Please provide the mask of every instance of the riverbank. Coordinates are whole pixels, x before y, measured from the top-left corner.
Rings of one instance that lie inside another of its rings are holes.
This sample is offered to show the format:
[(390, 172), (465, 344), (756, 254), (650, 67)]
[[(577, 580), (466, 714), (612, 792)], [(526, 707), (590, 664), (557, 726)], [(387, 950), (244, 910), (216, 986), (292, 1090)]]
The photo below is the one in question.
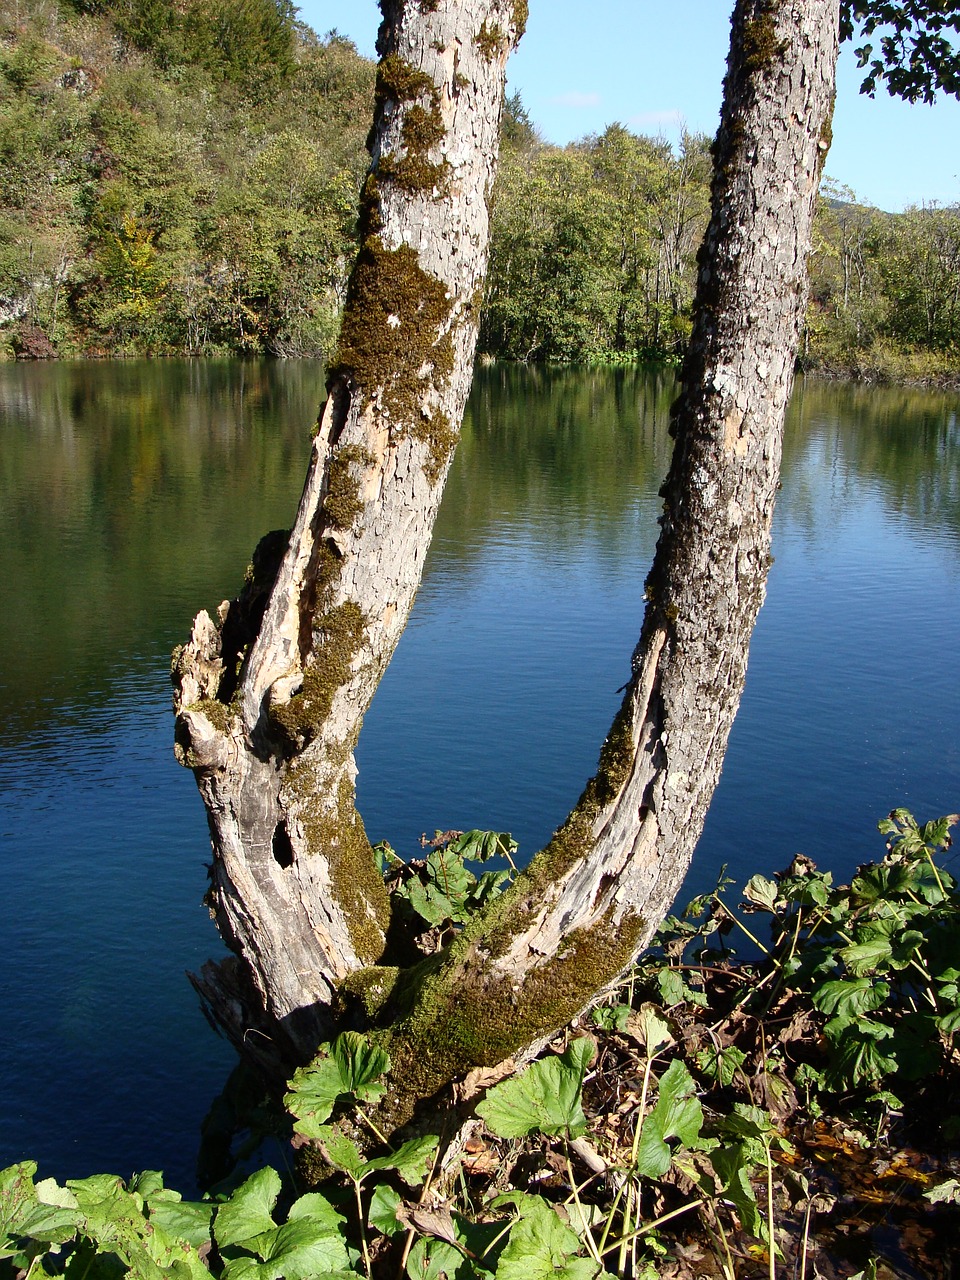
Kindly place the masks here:
[(960, 391), (960, 353), (901, 349), (879, 343), (863, 350), (851, 352), (842, 356), (811, 353), (798, 362), (798, 368), (805, 376), (834, 381), (846, 381), (878, 386), (903, 386), (949, 391)]
[[(37, 1166), (27, 1161), (0, 1173), (0, 1208), (7, 1255), (23, 1272), (55, 1251), (59, 1262), (116, 1254), (136, 1275), (174, 1264), (191, 1276), (300, 1275), (518, 1280), (549, 1275), (584, 1280), (771, 1280), (786, 1274), (830, 1280), (905, 1280), (954, 1273), (959, 1258), (960, 1166), (956, 1154), (960, 1004), (954, 968), (934, 978), (954, 948), (960, 895), (944, 860), (955, 816), (920, 826), (902, 809), (881, 823), (888, 851), (842, 887), (800, 855), (775, 877), (752, 876), (737, 908), (724, 880), (665, 921), (651, 949), (606, 999), (559, 1034), (544, 1056), (519, 1073), (511, 1060), (469, 1075), (411, 1135), (387, 1145), (366, 1113), (381, 1093), (390, 1057), (366, 1037), (349, 1031), (295, 1074), (282, 1101), (241, 1067), (211, 1112), (206, 1137), (217, 1146), (216, 1184), (187, 1204), (155, 1174), (34, 1184)], [(256, 1144), (268, 1138), (288, 1151), (285, 1177), (256, 1161)], [(428, 863), (410, 864), (391, 890), (415, 903), (409, 891)]]
[[(898, 351), (885, 347), (875, 347), (842, 359), (829, 359), (810, 354), (798, 361), (798, 372), (809, 378), (825, 381), (857, 383), (870, 386), (900, 386), (949, 392), (960, 391), (960, 362), (955, 357), (922, 351)], [(0, 361), (38, 362), (136, 360), (140, 359), (218, 361), (234, 358), (227, 354), (176, 352), (152, 353), (59, 353), (42, 333), (31, 333), (15, 343), (8, 338), (6, 346), (0, 345)], [(501, 367), (585, 369), (626, 368), (665, 372), (679, 370), (680, 358), (674, 355), (659, 357), (612, 353), (581, 361), (520, 362), (500, 359), (482, 352), (478, 357), (478, 366), (484, 368)], [(293, 357), (323, 362), (330, 353), (319, 349)]]

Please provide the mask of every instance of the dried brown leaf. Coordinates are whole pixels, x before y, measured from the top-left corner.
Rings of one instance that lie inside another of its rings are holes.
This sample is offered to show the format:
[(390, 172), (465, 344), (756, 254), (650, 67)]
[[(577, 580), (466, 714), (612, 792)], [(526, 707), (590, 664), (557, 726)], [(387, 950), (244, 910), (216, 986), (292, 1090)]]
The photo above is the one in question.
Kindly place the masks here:
[(467, 1073), (464, 1079), (456, 1088), (455, 1092), (459, 1101), (466, 1102), (514, 1073), (516, 1069), (515, 1059), (511, 1057), (490, 1068), (476, 1068)]
[(446, 1206), (431, 1209), (415, 1204), (404, 1204), (397, 1209), (397, 1219), (409, 1229), (416, 1230), (419, 1234), (435, 1237), (459, 1248), (456, 1232), (450, 1211)]

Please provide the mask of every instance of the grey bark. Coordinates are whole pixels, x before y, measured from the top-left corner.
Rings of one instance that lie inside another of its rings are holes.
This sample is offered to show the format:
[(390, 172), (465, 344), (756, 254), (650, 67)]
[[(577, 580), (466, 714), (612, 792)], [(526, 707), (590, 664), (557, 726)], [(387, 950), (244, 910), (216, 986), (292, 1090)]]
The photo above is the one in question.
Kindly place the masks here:
[(488, 244), (488, 201), (493, 184), (506, 59), (519, 35), (514, 4), (507, 0), (384, 0), (371, 171), (363, 197), (362, 248), (348, 294), (341, 347), (320, 418), (299, 510), (289, 539), (262, 543), (243, 594), (213, 620), (202, 612), (173, 665), (178, 754), (194, 771), (207, 809), (214, 857), (208, 903), (235, 960), (205, 967), (196, 984), (217, 1020), (238, 1044), (301, 1058), (332, 1031), (336, 987), (347, 974), (381, 957), (390, 918), (386, 895), (354, 805), (354, 748), (362, 717), (402, 631), (416, 590), (469, 387)]
[(766, 586), (771, 522), (780, 469), (782, 432), (806, 298), (806, 266), (821, 168), (829, 145), (838, 34), (838, 0), (738, 0), (734, 13), (723, 114), (716, 143), (711, 219), (701, 252), (693, 334), (672, 419), (676, 447), (665, 487), (661, 535), (646, 589), (647, 607), (626, 696), (591, 783), (565, 824), (492, 910), (453, 946), (444, 972), (430, 977), (420, 1001), (391, 1035), (400, 1078), (412, 1078), (411, 1093), (428, 1094), (467, 1061), (488, 1065), (569, 1020), (648, 943), (679, 889), (703, 826), (744, 684), (750, 638)]
[(711, 220), (700, 256), (694, 329), (671, 422), (677, 445), (665, 487), (661, 537), (646, 587), (647, 611), (617, 732), (629, 735), (631, 759), (612, 798), (593, 817), (591, 854), (554, 880), (495, 967), (521, 973), (531, 954), (553, 955), (571, 929), (590, 926), (609, 914), (613, 927), (630, 918), (647, 918), (639, 938), (644, 945), (674, 899), (701, 831), (743, 689), (750, 639), (765, 588), (774, 502), (779, 481), (783, 425), (808, 290), (806, 266), (821, 169), (828, 146), (839, 23), (837, 0), (743, 0), (736, 6), (723, 116), (716, 146)]
[[(363, 713), (410, 609), (467, 387), (486, 248), (486, 207), (505, 56), (516, 35), (518, 4), (384, 1), (383, 51), (403, 61), (383, 64), (374, 158), (376, 184), (365, 192), (367, 236), (348, 299), (341, 365), (331, 384), (298, 517), (278, 574), (270, 574), (266, 548), (248, 591), (218, 627), (202, 614), (175, 668), (181, 750), (196, 771), (210, 816), (215, 855), (212, 901), (222, 931), (243, 965), (207, 970), (198, 985), (239, 1042), (258, 1002), (301, 1053), (336, 1029), (338, 991), (345, 979), (388, 959), (389, 909), (353, 804), (353, 748)], [(404, 976), (376, 1020), (394, 1062), (385, 1123), (402, 1124), (416, 1105), (472, 1066), (495, 1064), (563, 1024), (624, 969), (647, 942), (678, 890), (700, 833), (743, 687), (750, 637), (763, 596), (784, 418), (806, 293), (806, 262), (820, 171), (828, 144), (837, 47), (838, 0), (737, 0), (708, 230), (701, 254), (693, 335), (672, 420), (677, 446), (665, 487), (661, 538), (647, 585), (647, 610), (624, 701), (584, 796), (547, 848), (438, 958)], [(261, 576), (272, 585), (261, 625), (257, 605)], [(249, 1008), (242, 991), (246, 974), (257, 987)], [(391, 270), (417, 287), (395, 290)]]

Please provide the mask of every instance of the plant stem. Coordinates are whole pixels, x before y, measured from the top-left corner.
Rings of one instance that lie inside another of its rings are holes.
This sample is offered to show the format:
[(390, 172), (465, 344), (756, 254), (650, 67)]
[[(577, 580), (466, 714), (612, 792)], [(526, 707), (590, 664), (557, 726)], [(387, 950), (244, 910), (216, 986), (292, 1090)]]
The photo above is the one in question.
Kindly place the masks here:
[(927, 860), (933, 872), (942, 895), (946, 899), (948, 895), (942, 881), (938, 870), (935, 864), (929, 849), (925, 847), (924, 851)]
[(360, 1238), (365, 1271), (368, 1280), (372, 1280), (372, 1267), (368, 1245), (364, 1211), (363, 1210), (360, 1181), (355, 1178), (351, 1177), (354, 1188), (357, 1207)]
[(631, 1232), (629, 1236), (609, 1243), (599, 1249), (600, 1254), (604, 1255), (620, 1247), (625, 1239), (634, 1240), (648, 1234), (667, 1222), (697, 1207), (700, 1201), (691, 1201), (650, 1222), (645, 1223)]
[(389, 1148), (391, 1145), (389, 1141), (386, 1137), (377, 1127), (360, 1106), (356, 1106), (356, 1115), (365, 1123), (379, 1140), (382, 1143)]
[(726, 914), (729, 918), (766, 956), (770, 957), (770, 952), (742, 922), (726, 905), (715, 893), (712, 899)]
[(565, 1156), (569, 1180), (574, 1201), (577, 1207), (583, 1228), (582, 1239), (586, 1247), (598, 1265), (602, 1267), (602, 1260), (590, 1230), (590, 1225), (579, 1197), (579, 1190), (575, 1178), (568, 1147), (565, 1147)]
[(769, 1141), (764, 1144), (765, 1148), (767, 1172), (768, 1251), (769, 1255), (769, 1280), (776, 1280), (775, 1244), (774, 1235), (774, 1193), (773, 1170), (771, 1147)]

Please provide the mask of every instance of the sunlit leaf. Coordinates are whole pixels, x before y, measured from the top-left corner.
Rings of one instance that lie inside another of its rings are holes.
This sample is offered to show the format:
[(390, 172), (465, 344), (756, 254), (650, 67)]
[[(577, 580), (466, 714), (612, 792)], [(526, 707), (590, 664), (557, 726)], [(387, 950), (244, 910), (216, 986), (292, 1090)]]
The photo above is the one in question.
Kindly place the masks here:
[(403, 1180), (411, 1185), (419, 1185), (424, 1179), (431, 1164), (438, 1145), (438, 1138), (432, 1134), (406, 1141), (398, 1150), (388, 1155), (372, 1159), (363, 1165), (362, 1176), (366, 1177), (369, 1173), (391, 1170), (396, 1171)]
[(845, 947), (838, 953), (853, 974), (858, 977), (875, 971), (891, 958), (893, 948), (888, 938), (876, 937)]
[(294, 1129), (305, 1136), (316, 1139), (320, 1136), (319, 1131), (340, 1101), (374, 1101), (384, 1093), (384, 1086), (377, 1082), (389, 1069), (390, 1059), (386, 1051), (355, 1032), (346, 1032), (338, 1037), (331, 1049), (327, 1048), (325, 1056), (298, 1070), (290, 1082), (290, 1089), (283, 1101), (295, 1119)]
[(518, 1075), (506, 1080), (492, 1088), (476, 1111), (499, 1137), (522, 1137), (536, 1131), (552, 1136), (564, 1133), (577, 1137), (587, 1129), (580, 1098), (583, 1081), (596, 1050), (594, 1041), (586, 1037), (571, 1042), (564, 1054), (539, 1060)]
[(641, 1175), (652, 1178), (662, 1177), (669, 1169), (673, 1159), (667, 1139), (677, 1139), (682, 1146), (691, 1147), (699, 1138), (703, 1120), (702, 1106), (694, 1095), (695, 1085), (687, 1067), (677, 1058), (671, 1064), (660, 1079), (657, 1102), (652, 1112), (643, 1119), (640, 1141), (637, 1151), (636, 1168)]
[(501, 1254), (495, 1275), (498, 1280), (594, 1280), (600, 1269), (591, 1259), (575, 1257), (581, 1248), (577, 1233), (562, 1222), (554, 1208), (538, 1196), (526, 1195), (517, 1203), (521, 1216), (511, 1230), (509, 1239)]
[(767, 911), (774, 912), (779, 892), (776, 882), (759, 875), (754, 875), (748, 882), (744, 889), (744, 897), (750, 902)]
[(244, 1243), (276, 1227), (272, 1216), (281, 1187), (281, 1180), (278, 1173), (271, 1168), (264, 1168), (254, 1173), (239, 1187), (235, 1190), (228, 1201), (218, 1207), (214, 1224), (215, 1237), (219, 1248), (231, 1245)]
[(460, 1276), (472, 1278), (475, 1273), (461, 1251), (446, 1242), (433, 1238), (428, 1238), (421, 1236), (416, 1241), (410, 1252), (406, 1267), (406, 1273), (410, 1280), (460, 1280)]
[(660, 1049), (672, 1043), (674, 1038), (669, 1024), (655, 1005), (645, 1002), (637, 1012), (636, 1016), (631, 1022), (631, 1029), (643, 1044), (647, 1058), (655, 1056)]
[(392, 1236), (406, 1229), (397, 1216), (397, 1211), (402, 1205), (402, 1199), (396, 1191), (384, 1183), (375, 1186), (368, 1213), (368, 1223), (384, 1235)]

